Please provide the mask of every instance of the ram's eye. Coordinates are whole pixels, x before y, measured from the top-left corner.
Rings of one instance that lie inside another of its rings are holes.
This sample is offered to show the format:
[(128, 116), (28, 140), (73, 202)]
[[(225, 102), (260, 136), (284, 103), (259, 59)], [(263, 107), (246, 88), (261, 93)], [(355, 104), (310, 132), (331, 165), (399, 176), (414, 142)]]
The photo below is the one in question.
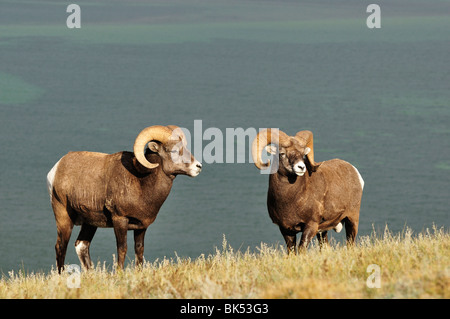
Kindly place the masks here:
[(282, 157), (285, 157), (286, 154), (284, 153), (280, 153), (281, 158)]

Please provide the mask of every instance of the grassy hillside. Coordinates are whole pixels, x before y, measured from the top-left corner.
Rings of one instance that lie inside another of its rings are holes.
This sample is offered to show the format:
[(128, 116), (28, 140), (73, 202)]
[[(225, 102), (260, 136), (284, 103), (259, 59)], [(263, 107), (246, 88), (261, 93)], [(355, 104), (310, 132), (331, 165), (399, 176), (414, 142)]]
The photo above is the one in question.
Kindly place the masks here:
[[(68, 288), (67, 283), (75, 276), (66, 273), (60, 276), (54, 270), (47, 274), (39, 273), (24, 274), (11, 272), (0, 280), (0, 298), (450, 298), (450, 235), (442, 229), (429, 230), (415, 235), (408, 229), (400, 234), (392, 234), (386, 229), (383, 235), (374, 234), (360, 238), (355, 246), (350, 248), (337, 244), (320, 249), (316, 244), (303, 254), (287, 256), (281, 247), (269, 247), (263, 244), (254, 252), (236, 252), (227, 243), (225, 238), (221, 249), (217, 249), (215, 254), (200, 257), (194, 260), (181, 258), (159, 260), (145, 263), (143, 269), (137, 270), (131, 266), (122, 271), (117, 271), (98, 264), (93, 271), (80, 273), (80, 288)], [(372, 284), (375, 273), (366, 271), (371, 263), (380, 266), (380, 288), (368, 288), (367, 281)]]

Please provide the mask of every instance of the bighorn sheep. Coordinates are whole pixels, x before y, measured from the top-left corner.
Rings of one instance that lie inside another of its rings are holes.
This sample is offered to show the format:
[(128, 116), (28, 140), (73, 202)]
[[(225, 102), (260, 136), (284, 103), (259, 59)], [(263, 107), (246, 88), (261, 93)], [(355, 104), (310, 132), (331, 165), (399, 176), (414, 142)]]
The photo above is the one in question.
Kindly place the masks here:
[(267, 129), (259, 133), (255, 138), (252, 144), (252, 154), (255, 165), (259, 170), (270, 167), (270, 161), (263, 163), (262, 158), (263, 149), (274, 155), (274, 162), (279, 161), (271, 167), (277, 167), (276, 171), (272, 169), (269, 181), (267, 204), (269, 214), (273, 222), (278, 225), (287, 245), (288, 252), (296, 250), (296, 233), (302, 232), (299, 248), (307, 248), (312, 238), (317, 234), (320, 245), (328, 242), (327, 231), (334, 228), (338, 233), (342, 228), (342, 222), (345, 224), (347, 243), (353, 243), (358, 231), (359, 213), (364, 182), (357, 169), (349, 163), (339, 159), (335, 159), (317, 163), (314, 161), (313, 134), (309, 131), (300, 131), (294, 136), (289, 136), (278, 129)]
[(58, 273), (64, 268), (64, 261), (68, 242), (74, 225), (81, 225), (81, 229), (75, 244), (77, 254), (84, 269), (89, 269), (91, 265), (89, 247), (97, 227), (113, 227), (116, 239), (118, 258), (118, 267), (123, 269), (127, 246), (127, 230), (134, 230), (136, 264), (141, 265), (143, 261), (144, 238), (147, 227), (152, 224), (171, 189), (174, 178), (179, 174), (195, 177), (200, 173), (202, 165), (195, 159), (186, 147), (186, 138), (181, 129), (174, 125), (164, 126), (155, 125), (143, 129), (135, 140), (133, 153), (124, 151), (113, 154), (90, 152), (69, 152), (57, 162), (47, 175), (47, 184), (57, 227), (57, 241), (55, 247)]

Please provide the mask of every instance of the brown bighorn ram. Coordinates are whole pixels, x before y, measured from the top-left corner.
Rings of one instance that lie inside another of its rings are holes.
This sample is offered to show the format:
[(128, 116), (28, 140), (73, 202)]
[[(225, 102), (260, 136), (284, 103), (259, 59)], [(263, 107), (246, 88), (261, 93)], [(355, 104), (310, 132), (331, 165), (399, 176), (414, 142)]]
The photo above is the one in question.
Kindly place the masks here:
[(307, 248), (311, 240), (316, 234), (320, 244), (328, 242), (327, 231), (334, 228), (338, 233), (342, 228), (341, 221), (345, 224), (347, 243), (354, 242), (358, 229), (359, 213), (364, 182), (357, 169), (349, 163), (339, 159), (330, 160), (318, 163), (314, 162), (313, 134), (309, 131), (300, 131), (294, 136), (289, 136), (278, 129), (267, 129), (258, 134), (252, 144), (252, 156), (258, 170), (270, 167), (270, 161), (263, 163), (261, 157), (263, 149), (275, 155), (274, 159), (277, 169), (272, 169), (269, 179), (269, 186), (267, 200), (268, 211), (273, 222), (278, 225), (287, 245), (288, 252), (296, 250), (296, 233), (302, 232), (299, 248)]
[[(127, 230), (134, 230), (136, 265), (143, 263), (144, 238), (147, 227), (152, 224), (171, 189), (174, 178), (179, 174), (195, 177), (200, 173), (202, 166), (191, 154), (186, 147), (186, 138), (181, 129), (174, 125), (164, 126), (155, 125), (144, 129), (137, 137), (134, 144), (134, 152), (120, 152), (112, 154), (89, 152), (70, 152), (59, 160), (47, 175), (47, 183), (57, 227), (57, 241), (55, 247), (58, 273), (64, 268), (64, 262), (67, 246), (74, 225), (81, 225), (81, 230), (75, 244), (77, 254), (84, 269), (89, 269), (91, 265), (89, 247), (97, 227), (113, 227), (116, 238), (119, 268), (123, 268), (127, 249)], [(148, 151), (144, 150), (148, 144)]]

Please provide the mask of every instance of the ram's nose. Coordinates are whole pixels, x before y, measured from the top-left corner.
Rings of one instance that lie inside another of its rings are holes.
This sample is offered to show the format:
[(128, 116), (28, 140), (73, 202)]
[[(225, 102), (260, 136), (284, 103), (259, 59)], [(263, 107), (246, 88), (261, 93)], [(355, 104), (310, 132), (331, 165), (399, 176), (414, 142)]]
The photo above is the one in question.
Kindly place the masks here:
[(189, 175), (193, 177), (197, 176), (201, 172), (202, 168), (202, 164), (200, 162), (196, 161), (193, 163), (192, 164)]
[(306, 172), (306, 164), (305, 166), (304, 162), (297, 162), (293, 167), (293, 169), (296, 175), (301, 176)]

